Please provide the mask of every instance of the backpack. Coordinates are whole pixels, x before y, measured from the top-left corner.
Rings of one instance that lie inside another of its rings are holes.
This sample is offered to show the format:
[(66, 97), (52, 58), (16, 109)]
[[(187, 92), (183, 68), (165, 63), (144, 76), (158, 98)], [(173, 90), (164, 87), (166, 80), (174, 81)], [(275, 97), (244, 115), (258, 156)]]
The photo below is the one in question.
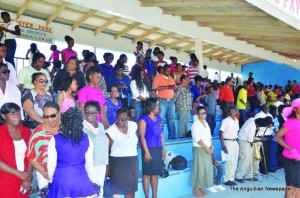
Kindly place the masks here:
[(171, 160), (177, 156), (174, 152), (170, 151), (169, 150), (166, 154), (166, 159), (165, 157), (164, 164), (167, 169), (170, 165), (170, 162), (173, 161)]
[(169, 164), (173, 169), (178, 170), (184, 170), (187, 166), (187, 161), (183, 156), (179, 155), (178, 155), (172, 159)]

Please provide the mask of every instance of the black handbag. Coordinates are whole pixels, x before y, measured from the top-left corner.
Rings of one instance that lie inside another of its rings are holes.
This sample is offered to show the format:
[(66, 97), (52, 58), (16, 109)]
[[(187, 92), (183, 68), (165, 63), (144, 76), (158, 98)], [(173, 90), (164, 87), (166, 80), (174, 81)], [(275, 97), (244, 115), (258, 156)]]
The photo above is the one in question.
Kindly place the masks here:
[(106, 198), (111, 198), (113, 196), (111, 188), (111, 182), (109, 177), (105, 177), (105, 179), (103, 187), (103, 197)]

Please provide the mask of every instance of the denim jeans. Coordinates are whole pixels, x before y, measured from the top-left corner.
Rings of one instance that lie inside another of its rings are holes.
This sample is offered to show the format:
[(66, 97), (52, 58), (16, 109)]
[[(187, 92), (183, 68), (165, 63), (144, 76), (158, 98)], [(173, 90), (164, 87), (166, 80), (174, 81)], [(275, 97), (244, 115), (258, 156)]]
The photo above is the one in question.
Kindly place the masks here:
[(16, 45), (16, 40), (14, 39), (7, 39), (6, 41), (5, 39), (5, 44), (7, 48), (7, 55), (5, 60), (8, 62), (9, 62), (15, 67), (14, 57), (15, 55), (17, 44)]
[(178, 138), (184, 138), (186, 135), (188, 131), (188, 127), (190, 120), (190, 115), (191, 111), (189, 110), (178, 110)]
[(214, 185), (220, 185), (221, 183), (221, 181), (224, 169), (222, 165), (220, 164), (217, 166), (213, 166), (214, 174)]
[(207, 122), (209, 126), (211, 131), (211, 135), (213, 136), (214, 134), (214, 130), (216, 126), (216, 122), (215, 117), (213, 114), (209, 114), (208, 112), (206, 119)]
[(243, 125), (247, 120), (247, 110), (245, 109), (240, 109), (238, 110), (240, 115), (239, 122), (239, 127), (241, 128)]
[(136, 122), (138, 122), (141, 114), (143, 110), (142, 108), (141, 101), (131, 100), (131, 106), (135, 108), (136, 111), (136, 115), (134, 119), (132, 119)]
[(175, 118), (175, 107), (174, 102), (173, 100), (169, 100), (158, 98), (159, 103), (160, 115), (160, 116), (163, 122), (165, 118), (166, 118), (168, 130), (168, 139), (176, 138)]

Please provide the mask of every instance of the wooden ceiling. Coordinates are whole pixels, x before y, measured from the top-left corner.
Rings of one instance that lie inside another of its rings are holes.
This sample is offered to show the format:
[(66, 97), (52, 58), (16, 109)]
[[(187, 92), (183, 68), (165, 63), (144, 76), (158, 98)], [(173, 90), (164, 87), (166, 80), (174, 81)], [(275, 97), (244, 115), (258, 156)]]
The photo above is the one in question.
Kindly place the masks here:
[(300, 31), (282, 22), (244, 0), (140, 0), (142, 6), (147, 7), (160, 7), (163, 11), (164, 14), (168, 14), (176, 16), (180, 16), (183, 21), (193, 21), (197, 22), (199, 26), (205, 27), (209, 27), (214, 31), (223, 33), (228, 36), (232, 36), (239, 40), (245, 41), (250, 44), (253, 44), (257, 46), (284, 56), (288, 58), (296, 59), (300, 59), (300, 48), (299, 44), (300, 38)]
[[(1, 9), (11, 12), (16, 13), (18, 19), (22, 15), (23, 15), (45, 20), (47, 26), (54, 22), (71, 26), (73, 31), (79, 28), (87, 29), (93, 31), (95, 35), (102, 33), (113, 35), (116, 40), (122, 37), (132, 40), (132, 44), (138, 41), (142, 41), (149, 44), (150, 47), (156, 45), (160, 46), (162, 50), (173, 49), (178, 53), (185, 52), (189, 53), (193, 51), (195, 47), (195, 43), (194, 39), (189, 37), (155, 27), (150, 26), (99, 11), (82, 7), (60, 0), (1, 0), (0, 5)], [(199, 4), (209, 4), (209, 2), (219, 2), (220, 5), (228, 7), (233, 4), (226, 1), (207, 0), (205, 1), (182, 1), (175, 0), (169, 1), (159, 0), (155, 1), (143, 0), (141, 2), (143, 6), (157, 6), (162, 7), (165, 13), (173, 14), (170, 12), (175, 10), (178, 15), (183, 14), (183, 20), (188, 20), (199, 19), (199, 23), (204, 23), (208, 26), (215, 23), (211, 17), (204, 17), (206, 21), (201, 20), (194, 6), (199, 7)], [(262, 59), (257, 58), (209, 43), (203, 43), (203, 56), (215, 60), (229, 64), (234, 64), (239, 67), (244, 64), (263, 61)], [(241, 35), (240, 39), (261, 40), (253, 35)], [(232, 30), (221, 22), (216, 28), (222, 29), (228, 29)], [(241, 1), (233, 1), (237, 2), (237, 6), (244, 6), (248, 4)], [(270, 44), (267, 40), (259, 45)], [(231, 32), (226, 34), (235, 35), (239, 33)], [(215, 12), (220, 14), (223, 13), (214, 8)], [(245, 8), (249, 14), (251, 8)], [(224, 16), (214, 16), (220, 19)], [(289, 40), (293, 41), (294, 37), (290, 37)], [(209, 10), (204, 11), (208, 15)], [(231, 11), (225, 11), (229, 15)], [(187, 17), (197, 17), (192, 19)], [(269, 25), (264, 21), (265, 25)], [(251, 36), (249, 38), (244, 36)], [(277, 38), (278, 35), (273, 37)]]

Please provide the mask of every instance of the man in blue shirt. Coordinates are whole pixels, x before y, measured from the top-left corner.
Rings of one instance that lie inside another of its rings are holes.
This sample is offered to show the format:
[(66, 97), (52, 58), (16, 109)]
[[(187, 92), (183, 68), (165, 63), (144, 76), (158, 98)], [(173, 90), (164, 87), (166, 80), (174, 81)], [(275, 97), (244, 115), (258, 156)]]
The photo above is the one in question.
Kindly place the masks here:
[(108, 84), (112, 75), (114, 75), (115, 72), (113, 66), (111, 64), (114, 58), (114, 55), (112, 53), (108, 52), (106, 52), (103, 56), (103, 57), (105, 61), (105, 63), (99, 64), (99, 66), (101, 70), (101, 74), (104, 78), (107, 85), (107, 90), (109, 90)]

